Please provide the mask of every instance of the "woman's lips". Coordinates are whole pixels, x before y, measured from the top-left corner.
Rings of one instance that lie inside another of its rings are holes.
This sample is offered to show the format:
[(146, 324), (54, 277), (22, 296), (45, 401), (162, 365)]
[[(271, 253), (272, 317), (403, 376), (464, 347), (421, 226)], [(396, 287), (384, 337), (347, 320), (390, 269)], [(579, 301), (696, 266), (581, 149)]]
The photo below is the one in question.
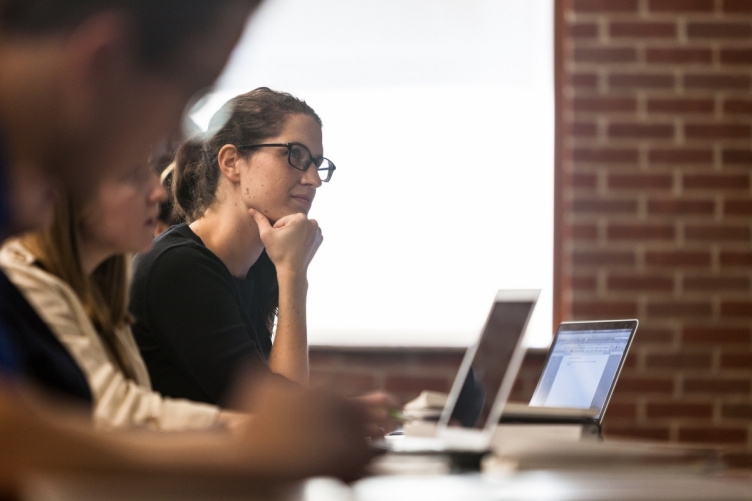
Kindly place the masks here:
[(312, 205), (313, 197), (311, 197), (304, 195), (292, 195), (291, 198), (310, 207)]

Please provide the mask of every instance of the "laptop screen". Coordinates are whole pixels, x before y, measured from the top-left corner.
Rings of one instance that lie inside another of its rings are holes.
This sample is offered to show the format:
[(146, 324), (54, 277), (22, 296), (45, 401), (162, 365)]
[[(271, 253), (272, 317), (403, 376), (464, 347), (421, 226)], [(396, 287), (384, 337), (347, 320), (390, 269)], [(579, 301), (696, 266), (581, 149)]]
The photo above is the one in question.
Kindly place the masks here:
[(538, 384), (530, 402), (530, 406), (584, 408), (598, 408), (596, 419), (600, 419), (609, 400), (633, 337), (637, 324), (636, 319), (615, 321), (577, 322), (564, 323), (559, 326)]
[[(522, 341), (527, 324), (538, 297), (539, 290), (501, 290), (497, 294), (478, 342), (475, 346), (468, 349), (452, 389), (439, 425), (461, 425), (469, 428), (484, 429), (491, 424), (495, 424), (499, 417), (501, 410), (511, 390), (524, 355), (524, 348)], [(458, 407), (462, 407), (472, 415), (471, 419), (464, 423), (449, 422), (449, 416), (457, 416)]]

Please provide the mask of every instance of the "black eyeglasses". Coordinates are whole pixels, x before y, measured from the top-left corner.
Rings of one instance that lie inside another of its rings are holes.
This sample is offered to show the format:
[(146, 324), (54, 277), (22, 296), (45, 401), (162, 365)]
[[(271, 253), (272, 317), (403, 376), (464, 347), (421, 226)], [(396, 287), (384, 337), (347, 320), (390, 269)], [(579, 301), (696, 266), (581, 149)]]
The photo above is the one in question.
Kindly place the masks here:
[(264, 144), (244, 145), (235, 146), (239, 149), (252, 149), (264, 147), (283, 147), (288, 149), (288, 163), (295, 169), (305, 172), (312, 164), (316, 165), (317, 170), (319, 177), (322, 182), (329, 182), (336, 167), (330, 160), (324, 157), (314, 158), (309, 150), (305, 145), (298, 143), (268, 143)]

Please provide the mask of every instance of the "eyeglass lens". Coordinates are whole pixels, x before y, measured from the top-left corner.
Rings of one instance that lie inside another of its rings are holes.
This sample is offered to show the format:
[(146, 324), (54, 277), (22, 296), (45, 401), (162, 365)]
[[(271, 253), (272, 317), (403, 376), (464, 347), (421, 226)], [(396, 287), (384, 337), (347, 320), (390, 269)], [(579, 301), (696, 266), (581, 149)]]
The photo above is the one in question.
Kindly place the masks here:
[(333, 165), (327, 158), (321, 158), (317, 160), (313, 160), (311, 153), (301, 145), (294, 144), (289, 147), (289, 161), (292, 166), (300, 170), (306, 170), (310, 163), (314, 163), (317, 169), (320, 178), (323, 182), (327, 182), (331, 177), (333, 169)]

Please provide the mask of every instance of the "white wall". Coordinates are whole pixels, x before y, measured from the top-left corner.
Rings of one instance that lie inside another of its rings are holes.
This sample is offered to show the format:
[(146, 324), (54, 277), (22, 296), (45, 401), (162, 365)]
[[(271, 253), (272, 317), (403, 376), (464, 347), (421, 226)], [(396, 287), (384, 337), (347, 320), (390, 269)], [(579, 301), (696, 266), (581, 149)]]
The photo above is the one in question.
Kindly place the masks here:
[(338, 167), (331, 182), (320, 189), (310, 215), (320, 221), (326, 238), (312, 265), (309, 277), (309, 327), (311, 344), (467, 345), (478, 334), (497, 288), (542, 288), (542, 293), (529, 329), (531, 346), (546, 345), (551, 335), (553, 156), (552, 8), (551, 0), (390, 0), (372, 1), (320, 0), (271, 0), (263, 5), (205, 107), (192, 116), (201, 127), (226, 98), (262, 85), (290, 92), (308, 101), (324, 121), (324, 152)]

